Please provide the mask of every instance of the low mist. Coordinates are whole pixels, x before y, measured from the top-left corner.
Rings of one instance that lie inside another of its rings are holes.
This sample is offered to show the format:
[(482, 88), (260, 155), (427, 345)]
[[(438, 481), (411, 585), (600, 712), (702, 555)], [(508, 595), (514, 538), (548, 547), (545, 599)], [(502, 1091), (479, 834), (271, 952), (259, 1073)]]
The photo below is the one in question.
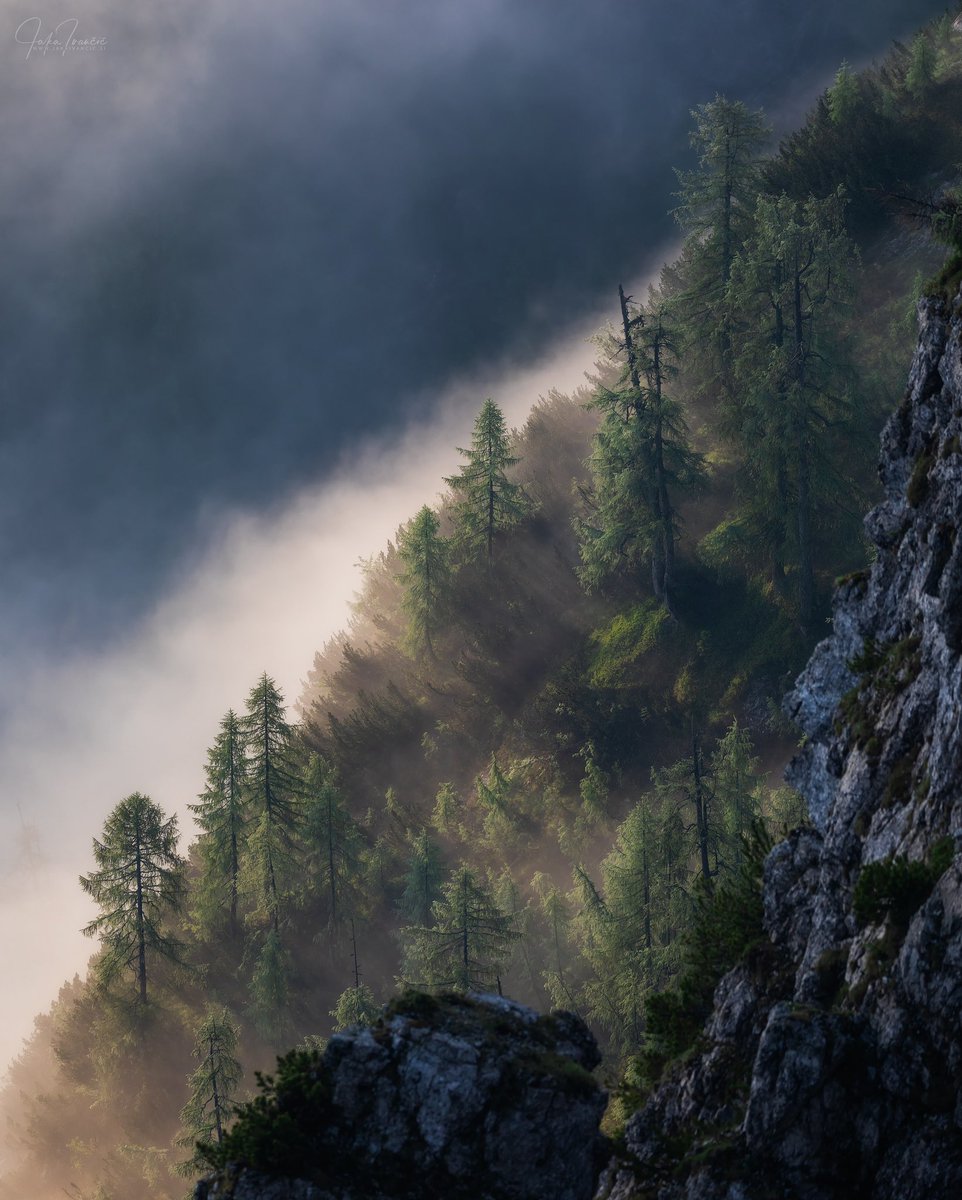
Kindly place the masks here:
[(587, 338), (605, 318), (600, 314), (526, 370), (494, 373), (452, 384), (430, 422), (411, 426), (389, 440), (371, 438), (339, 462), (328, 480), (267, 515), (237, 513), (227, 520), (159, 604), (106, 652), (83, 653), (39, 666), (18, 662), (19, 703), (0, 740), (0, 772), (8, 795), (21, 800), (0, 813), (0, 876), (8, 882), (0, 891), (0, 944), (17, 969), (8, 974), (0, 1000), (0, 1062), (7, 1063), (29, 1033), (33, 1015), (48, 1008), (63, 980), (83, 968), (95, 946), (78, 932), (92, 912), (76, 881), (92, 865), (91, 844), (111, 808), (132, 790), (146, 791), (169, 812), (178, 812), (185, 844), (194, 834), (188, 807), (202, 787), (206, 750), (227, 707), (241, 708), (250, 688), (264, 669), (277, 679), (292, 710), (315, 649), (347, 623), (349, 602), (359, 584), (358, 559), (378, 552), (422, 503), (432, 503), (460, 462), (456, 446), (467, 444), (474, 415), (485, 395), (495, 395), (512, 424), (522, 423), (535, 399), (553, 387), (575, 390), (592, 366), (595, 349)]

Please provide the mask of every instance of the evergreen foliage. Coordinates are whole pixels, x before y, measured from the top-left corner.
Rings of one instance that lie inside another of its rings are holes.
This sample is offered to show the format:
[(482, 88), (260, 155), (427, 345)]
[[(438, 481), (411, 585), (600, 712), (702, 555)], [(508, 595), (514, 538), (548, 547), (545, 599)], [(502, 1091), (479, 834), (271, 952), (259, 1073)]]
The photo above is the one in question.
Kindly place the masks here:
[[(239, 718), (229, 714), (215, 735), (195, 813), (199, 837), (184, 868), (172, 857), (165, 869), (186, 881), (186, 906), (159, 897), (151, 918), (161, 943), (145, 946), (151, 1004), (130, 1005), (117, 977), (133, 969), (129, 890), (98, 861), (99, 887), (120, 886), (90, 980), (66, 986), (0, 1098), (20, 1154), (0, 1194), (30, 1195), (40, 1161), (52, 1189), (174, 1200), (183, 1184), (169, 1178), (196, 1032), (213, 999), (237, 1013), (237, 1056), (254, 1067), (286, 1043), (303, 1045), (202, 1161), (313, 1162), (303, 1137), (325, 1119), (325, 1082), (313, 1049), (334, 1024), (366, 1020), (400, 976), (434, 988), (499, 988), (525, 1002), (573, 1009), (592, 1021), (613, 1071), (632, 1054), (648, 1079), (695, 1041), (719, 974), (745, 953), (759, 973), (770, 969), (760, 931), (760, 813), (772, 831), (805, 819), (802, 801), (758, 766), (787, 759), (796, 739), (776, 711), (786, 683), (814, 646), (834, 576), (864, 564), (856, 490), (872, 480), (874, 424), (898, 401), (912, 339), (917, 279), (938, 270), (937, 252), (896, 234), (882, 197), (898, 180), (931, 195), (932, 174), (962, 159), (962, 42), (944, 30), (930, 37), (937, 61), (919, 98), (907, 86), (912, 52), (900, 51), (866, 73), (843, 70), (802, 127), (763, 162), (764, 118), (720, 97), (696, 113), (697, 169), (680, 179), (684, 249), (642, 306), (621, 293), (621, 318), (591, 391), (543, 397), (522, 430), (509, 434), (496, 404), (486, 403), (449, 497), (402, 528), (397, 544), (367, 559), (348, 628), (317, 653), (292, 726), (275, 683), (263, 675)], [(860, 909), (891, 919), (923, 895), (906, 867), (866, 873)], [(957, 197), (942, 188), (925, 218), (959, 250)], [(283, 1133), (290, 1104), (315, 1121)], [(865, 272), (856, 271), (855, 241), (865, 253)]]
[(844, 196), (839, 192), (823, 201), (812, 199), (801, 204), (786, 197), (758, 197), (754, 231), (733, 263), (727, 301), (733, 333), (733, 370), (739, 392), (726, 406), (724, 427), (739, 456), (739, 521), (752, 544), (762, 548), (769, 563), (771, 584), (778, 597), (788, 597), (787, 570), (794, 571), (797, 611), (803, 626), (812, 622), (815, 603), (816, 541), (819, 525), (831, 521), (852, 485), (842, 464), (856, 430), (838, 341), (839, 327), (852, 298), (856, 251), (843, 226)]
[(311, 886), (323, 899), (328, 927), (333, 930), (352, 906), (360, 857), (360, 833), (346, 806), (345, 799), (338, 785), (336, 770), (317, 754), (310, 754), (303, 781), (304, 822), (301, 834), (304, 846), (303, 864), (311, 880)]
[(702, 459), (690, 446), (687, 426), (678, 403), (672, 400), (667, 390), (677, 373), (678, 340), (665, 305), (653, 298), (651, 306), (630, 318), (627, 298), (622, 294), (625, 337), (602, 339), (610, 363), (624, 362), (617, 387), (600, 386), (592, 402), (603, 412), (602, 424), (595, 438), (590, 462), (593, 487), (586, 514), (578, 520), (582, 561), (581, 578), (588, 587), (597, 588), (616, 571), (648, 566), (655, 598), (669, 603), (679, 529), (678, 506), (704, 481)]
[(415, 652), (425, 651), (431, 658), (435, 657), (434, 637), (444, 625), (450, 605), (451, 573), (448, 545), (439, 535), (440, 523), (435, 513), (427, 506), (423, 506), (415, 517), (402, 531), (398, 539), (398, 554), (405, 568), (398, 576), (404, 588), (403, 606), (409, 620), (408, 641)]
[(220, 1143), (199, 1148), (200, 1155), (211, 1168), (218, 1169), (230, 1162), (243, 1163), (258, 1171), (294, 1178), (315, 1178), (320, 1153), (321, 1135), (331, 1116), (330, 1084), (318, 1050), (293, 1050), (278, 1058), (275, 1075), (256, 1073), (259, 1095), (239, 1109), (235, 1123)]
[(449, 879), (442, 885), (441, 896), (432, 906), (433, 924), (429, 927), (413, 927), (406, 931), (405, 977), (418, 986), (435, 990), (488, 991), (498, 988), (501, 971), (512, 943), (519, 935), (513, 924), (512, 915), (501, 912), (489, 891), (468, 866), (462, 864), (453, 871)]
[(120, 802), (107, 818), (101, 840), (93, 839), (93, 851), (98, 870), (80, 878), (82, 888), (102, 910), (83, 930), (86, 937), (99, 936), (103, 950), (95, 964), (100, 981), (108, 985), (122, 970), (132, 969), (138, 982), (140, 1004), (148, 1003), (148, 961), (155, 957), (180, 962), (183, 946), (163, 925), (180, 905), (183, 886), (182, 861), (177, 852), (177, 817), (165, 818), (162, 809), (142, 793), (133, 793)]
[(188, 1080), (191, 1095), (180, 1116), (183, 1133), (177, 1144), (193, 1149), (193, 1155), (177, 1169), (183, 1174), (194, 1174), (203, 1166), (202, 1147), (221, 1145), (234, 1110), (234, 1104), (243, 1069), (235, 1056), (239, 1034), (238, 1028), (227, 1009), (211, 1007), (197, 1030), (193, 1053), (200, 1063)]
[(285, 897), (292, 885), (296, 858), (297, 834), (303, 819), (302, 802), (303, 786), (294, 731), (285, 718), (283, 698), (274, 681), (265, 672), (248, 696), (245, 715), (240, 723), (248, 754), (245, 794), (251, 822), (243, 866), (243, 875), (254, 918), (268, 922), (277, 933)]
[(380, 1015), (381, 1007), (377, 1002), (371, 989), (366, 984), (361, 983), (348, 987), (339, 997), (336, 1004), (330, 1015), (333, 1019), (332, 1028), (335, 1032), (361, 1025), (372, 1025)]
[(244, 800), (247, 764), (240, 722), (233, 710), (229, 710), (222, 722), (217, 736), (209, 751), (205, 772), (206, 786), (197, 804), (189, 805), (200, 831), (198, 845), (202, 863), (202, 876), (196, 888), (196, 915), (203, 928), (216, 929), (226, 913), (231, 935), (238, 933), (238, 914), (240, 857), (248, 823)]
[(456, 496), (454, 512), (458, 542), (472, 557), (484, 554), (489, 564), (493, 560), (495, 540), (500, 532), (518, 523), (528, 514), (531, 506), (521, 486), (507, 478), (506, 472), (520, 461), (510, 453), (508, 433), (501, 410), (491, 399), (486, 399), (474, 424), (471, 448), (459, 448), (459, 452), (466, 460), (457, 475), (444, 479)]

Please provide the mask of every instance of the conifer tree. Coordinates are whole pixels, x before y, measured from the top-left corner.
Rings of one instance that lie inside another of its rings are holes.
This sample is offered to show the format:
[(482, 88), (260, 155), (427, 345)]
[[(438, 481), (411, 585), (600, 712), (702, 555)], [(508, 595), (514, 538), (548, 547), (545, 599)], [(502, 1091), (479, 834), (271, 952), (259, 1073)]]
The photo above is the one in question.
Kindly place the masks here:
[(190, 1098), (179, 1114), (183, 1131), (176, 1144), (190, 1148), (193, 1152), (190, 1158), (178, 1168), (180, 1173), (189, 1175), (203, 1167), (198, 1145), (221, 1145), (227, 1124), (233, 1113), (237, 1090), (242, 1074), (242, 1068), (235, 1055), (238, 1039), (238, 1029), (227, 1009), (211, 1007), (196, 1031), (193, 1055), (200, 1063), (189, 1078)]
[(413, 839), (406, 873), (404, 879), (404, 888), (399, 904), (402, 917), (410, 924), (422, 926), (430, 922), (433, 904), (440, 898), (440, 891), (443, 878), (443, 866), (439, 847), (425, 830), (421, 830)]
[(907, 90), (917, 100), (923, 100), (934, 82), (937, 59), (936, 48), (928, 31), (922, 30), (917, 34), (912, 43), (910, 60), (905, 80)]
[(754, 754), (751, 738), (747, 730), (739, 726), (737, 720), (733, 720), (731, 726), (717, 743), (711, 758), (710, 770), (713, 793), (721, 821), (722, 858), (724, 867), (734, 870), (743, 859), (745, 842), (760, 814), (760, 793), (761, 781), (757, 774), (758, 760)]
[(405, 568), (398, 576), (404, 588), (403, 606), (409, 620), (408, 641), (415, 651), (425, 650), (431, 658), (435, 657), (434, 636), (443, 625), (449, 601), (451, 573), (447, 542), (439, 535), (439, 520), (430, 507), (424, 506), (398, 537), (398, 554)]
[(811, 199), (801, 205), (787, 197), (758, 197), (754, 232), (736, 259), (727, 295), (736, 336), (733, 355), (739, 395), (727, 406), (726, 431), (739, 453), (740, 520), (752, 543), (764, 548), (775, 594), (788, 596), (787, 568), (795, 567), (798, 617), (806, 627), (813, 617), (815, 580), (815, 530), (820, 519), (832, 520), (850, 487), (841, 459), (833, 460), (828, 446), (836, 447), (836, 456), (845, 455), (856, 433), (845, 381), (845, 360), (838, 342), (838, 331), (852, 292), (856, 252), (843, 227), (844, 198), (840, 191), (824, 200)]
[(240, 861), (247, 823), (244, 799), (246, 776), (246, 762), (240, 722), (233, 710), (229, 710), (222, 721), (218, 735), (208, 752), (205, 789), (196, 805), (189, 805), (201, 830), (199, 849), (203, 866), (198, 891), (198, 908), (204, 925), (212, 926), (226, 909), (231, 933), (236, 935), (238, 928), (238, 906)]
[(836, 126), (845, 126), (852, 120), (859, 106), (860, 95), (858, 80), (847, 61), (843, 61), (836, 75), (833, 86), (827, 92), (826, 99), (831, 120)]
[(630, 299), (621, 291), (624, 341), (611, 337), (603, 341), (612, 362), (622, 360), (622, 374), (615, 389), (599, 386), (592, 403), (605, 414), (595, 439), (591, 458), (592, 488), (588, 513), (577, 522), (580, 535), (583, 583), (594, 588), (615, 572), (649, 565), (654, 596), (670, 605), (678, 527), (678, 502), (702, 484), (705, 473), (701, 457), (692, 450), (680, 406), (669, 396), (670, 383), (677, 373), (676, 358), (678, 351), (676, 334), (665, 304), (653, 294), (649, 309), (630, 319), (628, 306)]
[(246, 714), (239, 723), (247, 749), (247, 770), (245, 784), (245, 800), (250, 816), (250, 825), (243, 865), (243, 874), (254, 905), (254, 913), (268, 922), (276, 932), (279, 927), (283, 898), (293, 876), (298, 834), (303, 820), (303, 789), (293, 728), (285, 720), (283, 696), (272, 679), (265, 673), (251, 691), (246, 704)]
[(373, 1024), (381, 1012), (372, 991), (366, 984), (362, 983), (355, 922), (352, 917), (351, 924), (351, 935), (353, 970), (353, 984), (342, 992), (330, 1014), (334, 1019), (333, 1030), (336, 1032), (353, 1026)]
[(429, 927), (412, 927), (404, 931), (406, 946), (405, 976), (416, 985), (459, 990), (490, 990), (496, 986), (512, 942), (518, 937), (510, 916), (500, 912), (491, 894), (467, 865), (461, 864), (442, 886), (440, 899), (432, 906), (433, 924)]
[(737, 253), (751, 230), (755, 200), (760, 187), (761, 152), (771, 130), (762, 112), (750, 110), (744, 103), (718, 95), (714, 100), (693, 110), (694, 127), (689, 140), (699, 159), (695, 171), (678, 172), (680, 204), (674, 213), (685, 234), (685, 242), (677, 271), (680, 281), (676, 303), (685, 343), (687, 376), (696, 391), (717, 402), (721, 394), (731, 394), (731, 332), (725, 307), (726, 293)]
[(370, 987), (363, 983), (348, 987), (338, 998), (334, 1008), (329, 1012), (333, 1020), (332, 1030), (336, 1032), (355, 1026), (362, 1025), (366, 1026), (373, 1025), (378, 1018), (381, 1010)]
[(514, 782), (498, 763), (496, 756), (492, 753), (487, 778), (480, 775), (475, 778), (476, 793), (483, 813), (483, 832), (485, 840), (492, 845), (501, 846), (515, 838)]
[(542, 979), (552, 1005), (578, 1013), (574, 964), (577, 952), (572, 944), (571, 912), (568, 900), (546, 875), (538, 871), (532, 880), (532, 888), (538, 898), (541, 922), (545, 932), (544, 939)]
[(305, 863), (312, 888), (326, 906), (328, 925), (333, 928), (344, 914), (345, 902), (354, 889), (354, 882), (358, 874), (361, 835), (358, 828), (347, 809), (343, 795), (339, 787), (336, 770), (319, 755), (312, 753), (309, 758), (304, 779), (305, 813), (303, 839), (306, 850)]
[(456, 495), (455, 517), (458, 541), (472, 554), (484, 554), (489, 564), (493, 561), (495, 540), (498, 532), (518, 523), (530, 510), (530, 503), (519, 485), (508, 480), (505, 472), (520, 461), (510, 454), (508, 432), (501, 409), (489, 398), (484, 403), (475, 422), (470, 449), (457, 448), (466, 461), (458, 475), (444, 479)]
[(249, 987), (251, 999), (251, 1015), (255, 1025), (262, 1036), (278, 1044), (290, 1033), (291, 1027), (289, 1011), (291, 962), (289, 953), (284, 945), (278, 928), (272, 926), (266, 932), (256, 959)]
[(148, 960), (157, 957), (180, 963), (183, 946), (173, 937), (163, 932), (163, 919), (179, 907), (183, 889), (183, 862), (177, 851), (177, 816), (166, 819), (161, 808), (142, 793), (133, 793), (120, 802), (106, 819), (102, 840), (93, 839), (93, 851), (98, 870), (80, 878), (81, 887), (98, 905), (102, 912), (83, 929), (85, 936), (100, 935), (102, 951), (95, 968), (100, 981), (107, 984), (123, 970), (132, 969), (137, 977), (140, 1004), (148, 1003)]

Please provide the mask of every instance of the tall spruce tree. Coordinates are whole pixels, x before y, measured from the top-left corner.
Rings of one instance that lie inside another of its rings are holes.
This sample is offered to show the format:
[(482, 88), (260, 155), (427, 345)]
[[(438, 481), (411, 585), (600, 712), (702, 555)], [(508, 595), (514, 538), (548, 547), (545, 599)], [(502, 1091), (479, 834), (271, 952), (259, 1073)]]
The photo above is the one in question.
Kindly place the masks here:
[(484, 554), (489, 564), (493, 561), (495, 538), (500, 531), (518, 523), (530, 510), (531, 506), (521, 486), (508, 480), (505, 472), (520, 461), (510, 454), (508, 431), (500, 408), (489, 398), (484, 403), (475, 422), (470, 449), (459, 448), (459, 453), (467, 460), (457, 475), (444, 479), (456, 495), (455, 517), (458, 542), (472, 554)]
[(275, 682), (265, 672), (248, 696), (245, 715), (239, 722), (247, 750), (247, 768), (244, 793), (250, 816), (250, 825), (242, 867), (247, 891), (251, 898), (254, 913), (278, 931), (284, 897), (293, 879), (298, 836), (303, 820), (303, 786), (294, 729), (286, 720), (283, 697)]
[(188, 1080), (191, 1096), (179, 1115), (183, 1132), (176, 1143), (193, 1151), (190, 1158), (178, 1168), (180, 1174), (190, 1175), (203, 1168), (202, 1147), (221, 1145), (228, 1122), (232, 1117), (239, 1083), (243, 1072), (236, 1054), (239, 1031), (227, 1008), (211, 1006), (196, 1031), (193, 1055), (200, 1063)]
[(198, 804), (189, 806), (201, 831), (198, 845), (202, 863), (202, 874), (197, 890), (197, 911), (203, 925), (211, 929), (226, 912), (231, 935), (238, 933), (238, 905), (241, 852), (244, 843), (247, 821), (244, 796), (247, 766), (240, 721), (232, 709), (223, 718), (217, 737), (208, 752), (205, 790), (201, 793)]
[(148, 1003), (148, 961), (154, 957), (180, 962), (183, 948), (177, 939), (163, 931), (163, 920), (179, 907), (183, 890), (183, 862), (177, 851), (177, 816), (167, 819), (159, 806), (142, 793), (133, 793), (120, 802), (106, 819), (102, 840), (93, 839), (93, 851), (98, 870), (80, 878), (80, 885), (102, 910), (83, 930), (84, 936), (100, 936), (102, 951), (95, 965), (96, 974), (106, 985), (125, 969), (134, 970), (138, 985), (140, 1004)]
[(398, 539), (398, 554), (405, 568), (398, 576), (404, 588), (403, 606), (409, 620), (408, 643), (417, 652), (425, 650), (431, 659), (435, 657), (434, 636), (443, 626), (449, 602), (451, 571), (447, 542), (439, 535), (439, 520), (430, 507), (424, 506), (402, 531)]

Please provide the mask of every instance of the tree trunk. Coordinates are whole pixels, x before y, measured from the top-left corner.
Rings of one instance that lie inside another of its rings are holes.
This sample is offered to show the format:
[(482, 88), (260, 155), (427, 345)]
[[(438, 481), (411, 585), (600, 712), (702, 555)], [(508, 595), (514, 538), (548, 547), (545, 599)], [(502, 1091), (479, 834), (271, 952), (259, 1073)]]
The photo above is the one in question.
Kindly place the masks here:
[(138, 974), (140, 997), (140, 1003), (146, 1006), (147, 998), (146, 945), (142, 869), (142, 834), (139, 813), (137, 814), (135, 826), (136, 847), (135, 851), (136, 897), (136, 925), (138, 949)]
[(694, 798), (696, 813), (696, 826), (702, 875), (709, 892), (713, 891), (708, 852), (708, 824), (707, 805), (701, 773), (700, 754), (697, 735), (693, 718), (692, 723), (692, 761), (694, 788)]
[(805, 433), (804, 401), (805, 371), (804, 317), (802, 303), (802, 282), (800, 265), (796, 263), (793, 291), (795, 336), (795, 381), (797, 389), (795, 420), (795, 451), (798, 456), (797, 519), (797, 533), (799, 545), (799, 619), (804, 628), (811, 624), (814, 606), (814, 572), (810, 516), (810, 486), (808, 454)]
[(236, 938), (238, 931), (237, 911), (238, 902), (239, 854), (237, 833), (238, 805), (236, 770), (236, 755), (237, 751), (235, 730), (232, 726), (228, 747), (229, 759), (229, 775), (228, 784), (230, 793), (231, 848), (230, 919), (231, 937)]
[(335, 868), (334, 825), (333, 800), (333, 788), (328, 786), (327, 790), (328, 812), (328, 859), (331, 914), (331, 920), (332, 926), (336, 920), (337, 900)]
[(209, 1059), (211, 1071), (212, 1093), (212, 1098), (215, 1121), (217, 1144), (221, 1144), (223, 1137), (221, 1114), (221, 1107), (217, 1082), (217, 1065), (214, 1053), (213, 1035), (209, 1040)]

